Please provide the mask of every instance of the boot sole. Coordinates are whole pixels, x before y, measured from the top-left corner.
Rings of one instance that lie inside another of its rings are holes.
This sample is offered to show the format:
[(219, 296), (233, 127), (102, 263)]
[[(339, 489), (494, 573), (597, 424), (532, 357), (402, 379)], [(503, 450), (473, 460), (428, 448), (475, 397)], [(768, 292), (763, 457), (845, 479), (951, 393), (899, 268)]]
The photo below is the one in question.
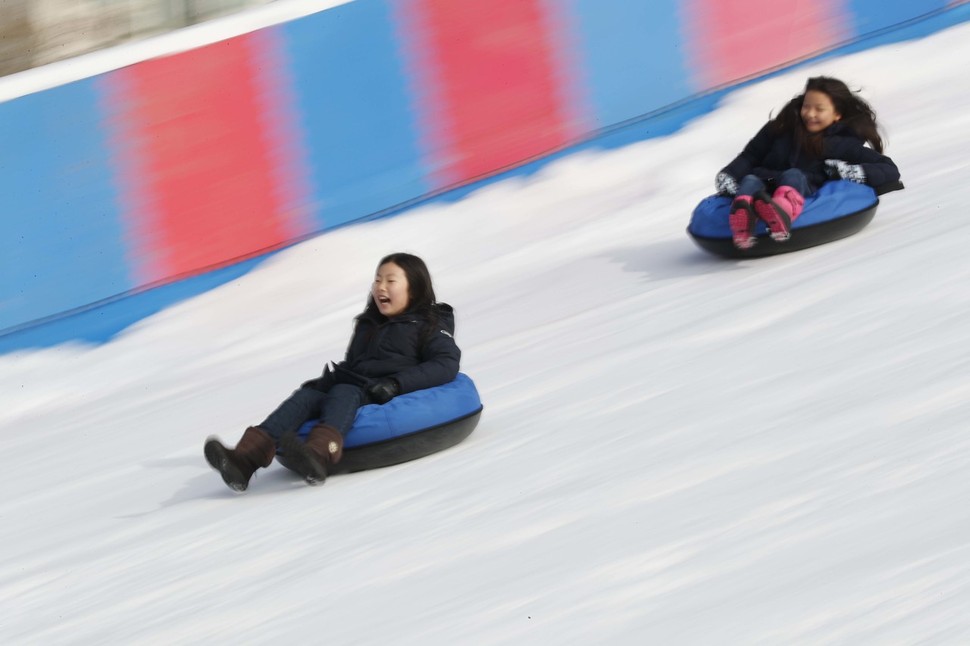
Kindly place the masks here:
[(244, 478), (242, 472), (236, 467), (232, 463), (229, 459), (226, 448), (215, 438), (209, 438), (204, 445), (204, 454), (206, 459), (210, 466), (221, 474), (222, 478), (227, 486), (234, 491), (239, 492), (244, 492), (248, 487), (248, 480)]
[(284, 453), (287, 461), (287, 466), (302, 476), (307, 484), (312, 485), (323, 484), (327, 476), (326, 468), (307, 450), (304, 444), (295, 433), (288, 433), (281, 438), (280, 446)]
[[(775, 201), (765, 192), (760, 192), (755, 198), (754, 207), (756, 214), (768, 226), (770, 237), (777, 242), (785, 242), (790, 238), (791, 220), (791, 216)], [(760, 208), (762, 204), (765, 208)]]

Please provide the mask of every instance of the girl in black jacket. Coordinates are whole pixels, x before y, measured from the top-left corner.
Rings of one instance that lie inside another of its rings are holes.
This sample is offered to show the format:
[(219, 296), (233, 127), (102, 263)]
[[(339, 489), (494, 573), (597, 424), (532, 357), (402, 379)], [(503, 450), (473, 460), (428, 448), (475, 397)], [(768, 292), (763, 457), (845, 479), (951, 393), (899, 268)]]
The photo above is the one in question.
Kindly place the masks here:
[(804, 92), (790, 101), (775, 118), (766, 124), (731, 163), (718, 173), (715, 182), (719, 194), (734, 196), (729, 222), (734, 243), (738, 248), (747, 249), (755, 244), (754, 227), (758, 218), (766, 222), (772, 239), (783, 241), (789, 239), (791, 224), (803, 210), (804, 198), (814, 193), (828, 179), (843, 179), (878, 187), (899, 182), (899, 172), (893, 161), (883, 154), (883, 142), (878, 132), (875, 113), (868, 103), (848, 88), (842, 81), (828, 77), (808, 78)]
[[(342, 456), (343, 436), (353, 424), (358, 408), (369, 403), (384, 404), (397, 395), (444, 384), (454, 380), (459, 371), (460, 351), (454, 340), (454, 315), (451, 306), (436, 301), (429, 272), (424, 262), (415, 255), (396, 252), (380, 260), (365, 309), (356, 319), (355, 328), (344, 359), (331, 370), (328, 365), (320, 378), (306, 382), (258, 426), (248, 428), (235, 448), (229, 450), (215, 436), (207, 439), (204, 449), (205, 457), (211, 466), (220, 472), (227, 485), (237, 491), (244, 491), (257, 468), (270, 466), (278, 446), (289, 458), (293, 468), (310, 484), (323, 483), (329, 466), (337, 463)], [(303, 443), (297, 436), (298, 429), (310, 419), (321, 419)]]

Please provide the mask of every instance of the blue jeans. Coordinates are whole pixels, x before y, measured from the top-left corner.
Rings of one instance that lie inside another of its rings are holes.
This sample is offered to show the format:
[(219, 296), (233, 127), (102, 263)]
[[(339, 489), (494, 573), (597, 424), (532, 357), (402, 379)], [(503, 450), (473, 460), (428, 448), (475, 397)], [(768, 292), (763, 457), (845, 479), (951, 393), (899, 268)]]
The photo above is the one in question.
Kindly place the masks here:
[(773, 189), (783, 186), (789, 186), (796, 189), (804, 198), (816, 192), (817, 188), (811, 185), (802, 171), (798, 169), (792, 168), (782, 172), (778, 177), (767, 183), (759, 177), (750, 174), (743, 177), (738, 187), (737, 194), (751, 196), (761, 190), (766, 190), (770, 195), (774, 191), (769, 189), (769, 185), (773, 185)]
[(358, 408), (371, 401), (360, 387), (348, 384), (335, 384), (326, 393), (310, 388), (299, 388), (259, 425), (278, 442), (283, 435), (290, 431), (296, 431), (306, 422), (313, 419), (319, 419), (323, 423), (333, 427), (344, 436), (352, 425)]

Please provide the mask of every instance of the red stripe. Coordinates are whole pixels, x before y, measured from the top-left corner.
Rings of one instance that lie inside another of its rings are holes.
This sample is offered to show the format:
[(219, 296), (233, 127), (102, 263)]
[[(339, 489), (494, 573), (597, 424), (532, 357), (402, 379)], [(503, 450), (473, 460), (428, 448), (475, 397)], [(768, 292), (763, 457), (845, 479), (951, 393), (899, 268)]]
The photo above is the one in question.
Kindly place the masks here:
[(420, 27), (412, 37), (419, 39), (420, 57), (433, 68), (424, 72), (425, 81), (437, 86), (425, 89), (425, 95), (441, 104), (433, 106), (436, 133), (429, 136), (446, 149), (435, 152), (439, 168), (443, 171), (439, 179), (448, 182), (465, 180), (490, 173), (563, 146), (574, 136), (564, 103), (568, 88), (560, 86), (553, 50), (553, 42), (542, 12), (542, 0), (414, 0), (411, 8), (416, 14), (409, 19)]
[(274, 185), (268, 139), (259, 105), (254, 71), (256, 48), (241, 37), (169, 57), (147, 61), (120, 71), (119, 86), (125, 93), (121, 114), (129, 140), (129, 154), (137, 160), (138, 175), (129, 189), (138, 195), (128, 201), (143, 208), (129, 215), (138, 221), (130, 229), (138, 233), (139, 253), (153, 259), (150, 280), (158, 280), (220, 264), (284, 242), (291, 234), (284, 215), (285, 206)]
[(800, 59), (836, 44), (846, 37), (847, 18), (842, 14), (842, 0), (735, 0), (731, 2), (720, 0), (687, 0), (684, 14), (688, 22), (693, 63), (692, 67), (699, 73), (703, 87), (709, 87), (741, 79), (777, 66)]

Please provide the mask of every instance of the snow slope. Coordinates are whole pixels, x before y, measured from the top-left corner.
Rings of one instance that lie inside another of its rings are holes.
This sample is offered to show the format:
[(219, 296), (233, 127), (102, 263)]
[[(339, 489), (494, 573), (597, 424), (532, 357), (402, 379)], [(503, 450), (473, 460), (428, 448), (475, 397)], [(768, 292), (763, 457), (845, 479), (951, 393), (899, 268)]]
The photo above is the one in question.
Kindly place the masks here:
[[(163, 311), (100, 347), (67, 346), (0, 357), (0, 643), (307, 643), (342, 644), (633, 644), (970, 643), (970, 437), (970, 229), (964, 206), (969, 198), (970, 23), (937, 34), (801, 68), (731, 93), (720, 108), (670, 137), (563, 158), (535, 175), (489, 185), (457, 203), (428, 205), (405, 215), (327, 234), (285, 251), (233, 283)], [(411, 250), (429, 261), (440, 298), (456, 306), (464, 370), (477, 381), (486, 409), (476, 433), (456, 448), (407, 465), (333, 478), (313, 489), (276, 465), (260, 473), (245, 495), (232, 494), (202, 460), (202, 440), (213, 432), (232, 442), (328, 360), (340, 358), (380, 256), (394, 250)], [(875, 104), (908, 189), (885, 196), (874, 223), (854, 237), (796, 254), (728, 262), (696, 250), (684, 231), (691, 208), (710, 191), (714, 173), (816, 72), (843, 77)]]

